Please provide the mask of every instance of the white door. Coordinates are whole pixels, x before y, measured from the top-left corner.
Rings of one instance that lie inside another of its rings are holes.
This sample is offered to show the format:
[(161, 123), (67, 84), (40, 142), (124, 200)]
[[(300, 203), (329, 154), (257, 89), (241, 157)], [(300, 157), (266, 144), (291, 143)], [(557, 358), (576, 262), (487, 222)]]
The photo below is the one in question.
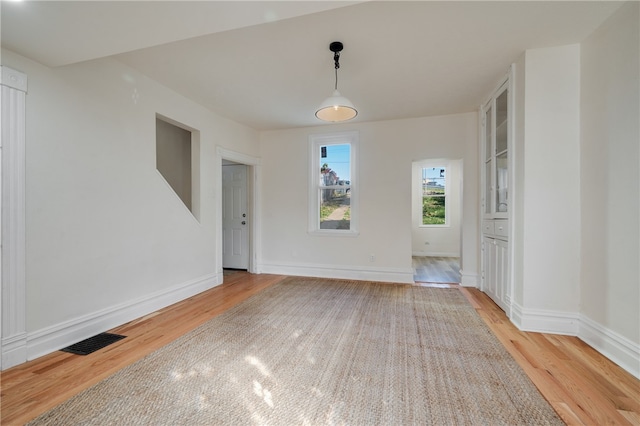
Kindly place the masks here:
[(222, 201), (223, 247), (223, 268), (248, 269), (249, 263), (248, 232), (247, 195), (247, 166), (238, 164), (222, 166), (222, 189), (223, 197)]

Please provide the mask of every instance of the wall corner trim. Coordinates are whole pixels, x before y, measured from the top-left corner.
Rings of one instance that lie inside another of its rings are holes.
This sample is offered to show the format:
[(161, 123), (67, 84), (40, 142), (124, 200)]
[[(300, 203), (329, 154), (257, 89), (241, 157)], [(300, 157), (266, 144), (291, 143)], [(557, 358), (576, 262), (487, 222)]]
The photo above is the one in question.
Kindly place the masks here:
[(461, 276), (461, 286), (465, 287), (469, 287), (480, 288), (480, 278), (478, 273), (472, 272), (474, 273), (463, 271), (465, 270), (460, 270)]

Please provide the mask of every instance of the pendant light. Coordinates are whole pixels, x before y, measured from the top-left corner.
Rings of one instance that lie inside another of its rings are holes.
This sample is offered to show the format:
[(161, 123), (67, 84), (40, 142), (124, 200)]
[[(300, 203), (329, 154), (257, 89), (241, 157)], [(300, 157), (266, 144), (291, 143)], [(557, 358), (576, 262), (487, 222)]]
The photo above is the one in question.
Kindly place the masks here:
[(343, 50), (343, 44), (338, 41), (330, 43), (330, 51), (334, 52), (335, 74), (335, 84), (334, 91), (331, 97), (327, 98), (319, 107), (315, 114), (318, 119), (330, 122), (340, 122), (349, 120), (355, 117), (358, 113), (353, 104), (347, 98), (342, 96), (337, 89), (338, 81), (338, 73), (340, 52)]

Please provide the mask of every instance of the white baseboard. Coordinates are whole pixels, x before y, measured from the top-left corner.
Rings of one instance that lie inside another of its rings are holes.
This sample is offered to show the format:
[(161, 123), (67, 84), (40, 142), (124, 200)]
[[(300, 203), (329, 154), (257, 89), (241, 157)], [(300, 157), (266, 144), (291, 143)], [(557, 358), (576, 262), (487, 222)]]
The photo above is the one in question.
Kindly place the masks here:
[(465, 287), (469, 287), (480, 288), (480, 278), (479, 274), (475, 273), (470, 273), (463, 271), (465, 270), (460, 270), (461, 278), (461, 286)]
[(640, 380), (640, 345), (628, 339), (581, 314), (538, 310), (524, 309), (518, 303), (511, 303), (511, 320), (519, 329), (524, 331), (575, 336), (579, 338), (603, 355)]
[(613, 331), (607, 328), (585, 316), (581, 314), (578, 337), (640, 380), (640, 345)]
[(172, 287), (141, 298), (114, 306), (33, 332), (27, 334), (27, 360), (32, 360), (128, 322), (146, 315), (195, 295), (218, 285), (222, 282), (220, 274), (214, 273)]
[(25, 332), (19, 334), (7, 337), (2, 339), (1, 369), (4, 370), (22, 363), (27, 359), (27, 333)]
[(509, 320), (520, 330), (522, 330), (522, 306), (514, 302), (511, 303), (510, 315)]
[(366, 268), (358, 266), (326, 265), (317, 264), (269, 263), (263, 263), (257, 268), (263, 273), (288, 275), (327, 278), (364, 280), (375, 281), (405, 283), (413, 283), (413, 268), (378, 268), (370, 267)]
[(512, 317), (518, 316), (519, 320), (518, 322), (512, 320), (521, 330), (525, 331), (576, 336), (579, 328), (579, 315), (574, 313), (566, 312), (531, 309), (526, 309), (514, 302), (511, 306)]
[(452, 257), (456, 258), (460, 257), (460, 253), (442, 252), (420, 251), (413, 251), (411, 256), (422, 257)]

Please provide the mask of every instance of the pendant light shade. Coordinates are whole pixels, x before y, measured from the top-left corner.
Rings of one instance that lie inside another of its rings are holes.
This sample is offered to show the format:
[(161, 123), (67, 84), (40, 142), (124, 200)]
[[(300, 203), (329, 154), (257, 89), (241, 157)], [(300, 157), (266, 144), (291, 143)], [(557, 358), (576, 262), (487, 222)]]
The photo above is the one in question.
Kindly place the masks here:
[(341, 95), (337, 89), (338, 73), (340, 52), (342, 51), (344, 45), (340, 42), (332, 42), (330, 45), (330, 50), (334, 53), (335, 75), (335, 85), (333, 94), (320, 105), (315, 114), (320, 120), (331, 122), (341, 122), (354, 118), (358, 113), (352, 102), (345, 97)]
[(330, 98), (328, 98), (321, 104), (316, 112), (316, 117), (324, 121), (333, 122), (337, 122), (349, 120), (353, 118), (357, 115), (357, 111), (351, 101), (341, 95), (338, 90), (335, 90)]

